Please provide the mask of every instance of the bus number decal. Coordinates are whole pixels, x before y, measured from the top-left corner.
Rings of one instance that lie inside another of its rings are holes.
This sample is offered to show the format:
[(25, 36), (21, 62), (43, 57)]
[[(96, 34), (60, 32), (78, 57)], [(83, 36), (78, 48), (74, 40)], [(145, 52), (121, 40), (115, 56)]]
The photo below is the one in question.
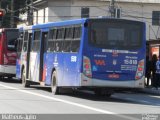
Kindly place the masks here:
[(137, 65), (138, 61), (137, 63), (137, 60), (133, 60), (125, 59), (124, 62), (124, 64), (128, 64), (133, 65), (131, 64), (136, 65)]
[(77, 56), (71, 56), (71, 62), (77, 62)]

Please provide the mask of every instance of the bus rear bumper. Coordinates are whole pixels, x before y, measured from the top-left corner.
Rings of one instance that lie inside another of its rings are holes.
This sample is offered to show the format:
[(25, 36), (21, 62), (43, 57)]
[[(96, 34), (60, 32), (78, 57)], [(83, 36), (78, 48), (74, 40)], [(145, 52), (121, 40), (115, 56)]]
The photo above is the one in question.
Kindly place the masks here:
[(119, 81), (115, 80), (117, 81), (104, 80), (91, 78), (86, 77), (82, 72), (81, 77), (81, 86), (88, 87), (86, 86), (101, 87), (107, 87), (111, 88), (109, 87), (116, 88), (144, 88), (144, 81), (145, 77), (141, 78), (143, 79), (135, 80), (131, 80), (125, 81), (127, 80), (121, 81), (123, 80)]
[(15, 76), (16, 72), (16, 67), (11, 65), (0, 65), (0, 76)]

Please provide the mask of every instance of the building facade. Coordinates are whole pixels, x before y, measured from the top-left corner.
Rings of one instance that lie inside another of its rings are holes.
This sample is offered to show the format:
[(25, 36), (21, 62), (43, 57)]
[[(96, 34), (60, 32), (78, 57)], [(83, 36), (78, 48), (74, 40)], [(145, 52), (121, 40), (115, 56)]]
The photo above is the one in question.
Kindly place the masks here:
[[(96, 18), (97, 17), (106, 16), (106, 17), (110, 16), (110, 10), (109, 12), (110, 4), (110, 0), (37, 0), (33, 5), (34, 12), (33, 17), (34, 24), (47, 23), (47, 22), (60, 21), (79, 18), (84, 17)], [(135, 20), (146, 22), (147, 34), (147, 40), (156, 40), (160, 38), (160, 26), (159, 22), (160, 14), (160, 0), (115, 0), (115, 8), (117, 8), (117, 14), (116, 15), (121, 18)], [(154, 16), (156, 19), (156, 21), (153, 21)], [(26, 15), (25, 15), (21, 17), (26, 17)]]

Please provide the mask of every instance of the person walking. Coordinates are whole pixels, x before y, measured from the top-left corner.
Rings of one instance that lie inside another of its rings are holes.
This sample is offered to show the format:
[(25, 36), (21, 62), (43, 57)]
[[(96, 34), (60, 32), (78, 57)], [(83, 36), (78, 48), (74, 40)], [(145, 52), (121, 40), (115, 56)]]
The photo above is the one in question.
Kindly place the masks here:
[(156, 75), (155, 77), (156, 69), (157, 55), (155, 53), (152, 57), (151, 64), (151, 73), (152, 71), (151, 80), (151, 86), (154, 87), (156, 86), (155, 83), (156, 80), (155, 79)]
[(151, 61), (149, 60), (149, 56), (146, 56), (146, 67), (145, 76), (147, 80), (146, 82), (146, 86), (149, 87), (150, 80), (151, 76)]
[(155, 79), (155, 88), (158, 90), (160, 78), (160, 56), (157, 58), (159, 58), (157, 62), (156, 63), (156, 73), (155, 76), (156, 74)]

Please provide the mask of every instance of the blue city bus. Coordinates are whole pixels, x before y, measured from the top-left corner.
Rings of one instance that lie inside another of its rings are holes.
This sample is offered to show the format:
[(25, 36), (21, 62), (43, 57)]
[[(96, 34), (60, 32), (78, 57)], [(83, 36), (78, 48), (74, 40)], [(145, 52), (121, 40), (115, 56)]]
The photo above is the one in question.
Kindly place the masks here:
[(35, 83), (40, 83), (41, 85), (50, 86), (53, 93), (56, 94), (60, 93), (61, 89), (67, 88), (84, 89), (88, 89), (94, 91), (98, 95), (106, 95), (110, 96), (114, 90), (121, 89), (135, 89), (144, 87), (145, 71), (145, 53), (146, 33), (145, 23), (139, 21), (127, 20), (123, 19), (105, 18), (84, 18), (86, 19), (68, 20), (69, 21), (53, 22), (44, 24), (40, 24), (31, 26), (30, 31), (33, 37), (28, 38), (28, 47), (26, 48), (25, 59), (21, 60), (26, 62), (20, 62), (20, 70), (17, 70), (17, 75), (21, 75), (22, 83), (26, 88)]

